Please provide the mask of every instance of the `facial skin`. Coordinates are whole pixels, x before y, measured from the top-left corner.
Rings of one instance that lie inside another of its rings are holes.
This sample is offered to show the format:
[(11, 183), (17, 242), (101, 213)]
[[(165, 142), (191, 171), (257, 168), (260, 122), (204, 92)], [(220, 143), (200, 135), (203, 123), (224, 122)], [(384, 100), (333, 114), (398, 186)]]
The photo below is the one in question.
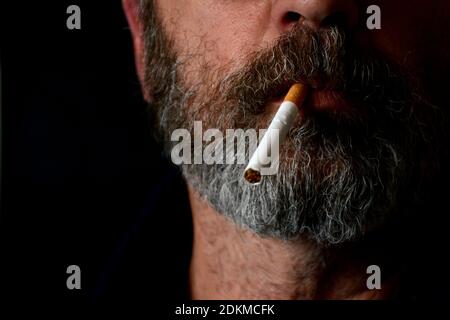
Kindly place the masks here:
[[(450, 8), (446, 1), (431, 1), (425, 5), (420, 1), (398, 1), (304, 0), (156, 1), (150, 11), (149, 3), (144, 1), (144, 14), (139, 15), (139, 1), (127, 0), (124, 5), (133, 35), (137, 67), (146, 99), (151, 102), (168, 149), (170, 133), (177, 128), (192, 128), (193, 120), (202, 120), (205, 128), (265, 128), (289, 85), (298, 81), (308, 84), (313, 90), (302, 111), (303, 117), (291, 133), (282, 151), (279, 174), (269, 179), (255, 191), (241, 180), (243, 168), (236, 165), (210, 166), (183, 166), (183, 172), (190, 188), (195, 220), (204, 222), (197, 225), (196, 236), (205, 240), (205, 217), (200, 217), (195, 211), (211, 212), (198, 204), (206, 199), (213, 212), (222, 214), (236, 223), (267, 239), (269, 248), (277, 247), (269, 240), (310, 241), (321, 248), (363, 239), (367, 234), (378, 231), (391, 221), (414, 213), (412, 197), (421, 193), (425, 177), (432, 178), (438, 157), (435, 147), (443, 134), (436, 120), (446, 115), (444, 94), (436, 89), (448, 86), (449, 54), (449, 40), (443, 31), (449, 28), (446, 14)], [(365, 9), (373, 3), (381, 7), (382, 30), (367, 30)], [(229, 223), (212, 215), (213, 228)], [(282, 263), (298, 251), (298, 247), (279, 257)], [(308, 259), (296, 259), (298, 265), (321, 265), (316, 261), (310, 264)], [(194, 259), (193, 265), (200, 269), (206, 259)], [(235, 297), (253, 297), (250, 293), (234, 292)], [(215, 292), (198, 285), (198, 292)]]
[[(234, 63), (238, 67), (247, 54), (269, 45), (281, 35), (287, 32), (298, 22), (289, 20), (286, 16), (291, 11), (303, 16), (301, 24), (314, 28), (323, 28), (331, 17), (343, 15), (346, 21), (346, 25), (358, 38), (360, 42), (369, 48), (376, 48), (400, 63), (407, 63), (408, 67), (419, 73), (430, 70), (443, 72), (442, 67), (448, 62), (448, 41), (442, 31), (448, 27), (447, 17), (448, 3), (442, 0), (429, 1), (424, 9), (423, 2), (418, 0), (408, 1), (351, 1), (347, 0), (307, 1), (298, 0), (276, 1), (247, 0), (243, 1), (217, 1), (213, 0), (197, 1), (190, 0), (186, 1), (169, 0), (157, 1), (159, 16), (168, 31), (175, 39), (177, 49), (185, 53), (200, 50), (206, 61), (223, 65)], [(366, 17), (365, 10), (371, 4), (380, 5), (382, 12), (382, 29), (373, 31), (365, 28)], [(135, 37), (137, 61), (142, 61), (143, 45), (138, 33), (136, 17), (130, 17), (131, 25), (135, 25)], [(139, 72), (143, 77), (144, 65), (138, 65)]]

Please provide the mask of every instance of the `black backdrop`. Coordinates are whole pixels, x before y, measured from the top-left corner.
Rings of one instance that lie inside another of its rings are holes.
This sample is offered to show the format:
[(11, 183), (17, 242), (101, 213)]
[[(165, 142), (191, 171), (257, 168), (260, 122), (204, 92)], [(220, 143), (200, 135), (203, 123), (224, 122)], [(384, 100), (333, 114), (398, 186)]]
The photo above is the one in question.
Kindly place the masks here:
[[(130, 34), (119, 1), (1, 1), (1, 53), (3, 109), (2, 198), (0, 233), (0, 288), (2, 295), (13, 301), (28, 303), (44, 301), (54, 304), (65, 302), (76, 304), (90, 302), (101, 296), (112, 276), (116, 273), (116, 290), (126, 296), (156, 296), (156, 285), (162, 276), (156, 273), (151, 280), (130, 279), (138, 273), (151, 273), (154, 264), (165, 254), (169, 255), (170, 245), (166, 243), (159, 249), (152, 249), (151, 243), (172, 241), (176, 245), (182, 236), (189, 236), (189, 220), (183, 221), (184, 228), (179, 235), (171, 235), (171, 240), (157, 239), (158, 223), (150, 224), (133, 246), (134, 255), (139, 262), (127, 257), (129, 267), (117, 266), (135, 233), (149, 218), (149, 211), (168, 216), (185, 202), (184, 187), (176, 173), (161, 156), (160, 148), (154, 141), (135, 71)], [(79, 265), (82, 273), (82, 291), (66, 289), (66, 268), (71, 264)], [(81, 7), (81, 30), (67, 30), (66, 25), (66, 9), (72, 3)], [(174, 195), (167, 195), (160, 189), (167, 179)], [(139, 283), (131, 289), (126, 289), (128, 282)], [(176, 199), (176, 203), (170, 206), (161, 204)]]

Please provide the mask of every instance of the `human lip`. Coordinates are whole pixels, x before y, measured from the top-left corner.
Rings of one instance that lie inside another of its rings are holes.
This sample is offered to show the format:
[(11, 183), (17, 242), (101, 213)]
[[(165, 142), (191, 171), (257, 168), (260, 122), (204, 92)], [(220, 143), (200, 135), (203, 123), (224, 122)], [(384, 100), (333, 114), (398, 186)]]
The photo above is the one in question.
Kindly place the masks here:
[(312, 89), (305, 103), (305, 107), (309, 108), (316, 111), (337, 111), (345, 109), (349, 107), (350, 103), (342, 91), (339, 91), (331, 89), (322, 89), (324, 90), (316, 89)]
[[(313, 111), (336, 111), (343, 110), (347, 109), (350, 105), (350, 101), (346, 98), (343, 92), (337, 90), (325, 88), (311, 88), (308, 95), (306, 100), (303, 106), (299, 106), (300, 109)], [(270, 100), (268, 108), (275, 110), (283, 102), (284, 96), (280, 95)]]

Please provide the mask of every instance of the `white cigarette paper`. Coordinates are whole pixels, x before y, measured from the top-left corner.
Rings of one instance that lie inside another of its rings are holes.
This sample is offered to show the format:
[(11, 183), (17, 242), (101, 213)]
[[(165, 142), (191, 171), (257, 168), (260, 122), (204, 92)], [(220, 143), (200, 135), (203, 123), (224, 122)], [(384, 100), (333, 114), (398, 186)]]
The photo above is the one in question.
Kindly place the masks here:
[(275, 174), (278, 170), (279, 158), (279, 148), (285, 140), (287, 135), (299, 113), (299, 108), (303, 103), (306, 97), (307, 89), (305, 85), (296, 83), (291, 87), (283, 102), (280, 106), (262, 139), (259, 145), (252, 156), (244, 172), (244, 177), (247, 182), (255, 185), (261, 183), (263, 175)]

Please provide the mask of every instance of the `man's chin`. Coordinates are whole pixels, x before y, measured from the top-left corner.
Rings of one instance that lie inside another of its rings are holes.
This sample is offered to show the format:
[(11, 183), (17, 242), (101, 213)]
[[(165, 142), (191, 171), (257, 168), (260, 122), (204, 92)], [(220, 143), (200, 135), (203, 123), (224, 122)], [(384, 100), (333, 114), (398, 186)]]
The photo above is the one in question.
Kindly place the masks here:
[[(352, 241), (362, 238), (367, 232), (380, 226), (385, 220), (387, 212), (391, 211), (388, 205), (382, 205), (374, 198), (369, 189), (365, 189), (361, 184), (342, 181), (340, 187), (337, 182), (331, 182), (326, 186), (308, 181), (308, 177), (296, 177), (290, 172), (281, 172), (275, 176), (268, 177), (257, 187), (247, 184), (242, 177), (242, 169), (229, 165), (218, 168), (203, 166), (201, 172), (198, 167), (184, 167), (184, 175), (189, 185), (220, 214), (228, 218), (235, 224), (251, 231), (261, 237), (285, 240), (309, 239), (326, 246)], [(353, 186), (353, 190), (346, 189)], [(364, 198), (357, 198), (363, 194)]]

